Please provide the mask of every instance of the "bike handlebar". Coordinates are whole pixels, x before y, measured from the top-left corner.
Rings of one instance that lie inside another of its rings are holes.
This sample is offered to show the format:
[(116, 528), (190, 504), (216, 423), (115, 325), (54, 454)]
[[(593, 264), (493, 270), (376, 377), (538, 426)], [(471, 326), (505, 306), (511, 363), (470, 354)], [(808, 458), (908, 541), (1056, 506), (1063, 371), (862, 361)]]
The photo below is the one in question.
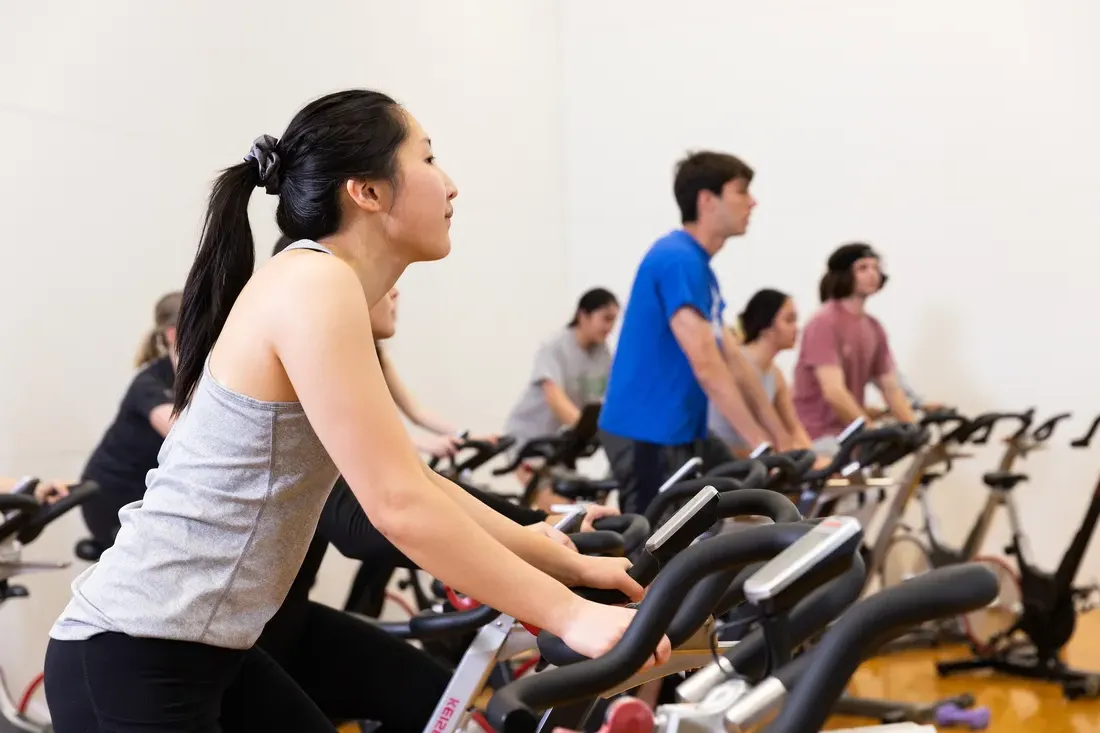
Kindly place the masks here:
[(1035, 416), (1035, 408), (1020, 413), (998, 412), (984, 413), (976, 417), (967, 424), (959, 427), (946, 438), (962, 444), (967, 441), (981, 445), (987, 443), (993, 429), (997, 423), (1007, 420), (1019, 422), (1020, 426), (1010, 439), (1014, 440), (1025, 435), (1030, 428)]
[(998, 579), (989, 569), (979, 564), (968, 563), (934, 570), (900, 584), (883, 589), (854, 606), (838, 620), (814, 648), (773, 675), (792, 693), (777, 718), (765, 729), (765, 733), (788, 733), (819, 729), (860, 663), (871, 653), (883, 644), (913, 627), (936, 619), (958, 615), (983, 607), (995, 599), (998, 592)]
[(32, 496), (22, 493), (5, 493), (0, 495), (0, 515), (14, 514), (4, 519), (0, 524), (0, 542), (15, 534), (28, 523), (39, 509), (38, 501)]
[[(845, 467), (853, 463), (852, 454), (856, 448), (862, 445), (881, 444), (897, 446), (907, 445), (912, 439), (912, 432), (915, 427), (907, 424), (898, 424), (871, 429), (865, 429), (855, 433), (844, 441), (828, 466), (816, 471), (810, 471), (804, 474), (803, 481), (807, 483), (822, 483)], [(858, 459), (857, 464), (861, 466), (869, 463)]]
[(1037, 444), (1045, 442), (1051, 438), (1058, 423), (1072, 417), (1072, 413), (1064, 412), (1053, 416), (1041, 424), (1032, 434), (1032, 438)]
[(621, 536), (626, 555), (632, 554), (643, 545), (651, 533), (651, 524), (645, 516), (633, 514), (623, 514), (616, 516), (608, 516), (597, 519), (592, 523), (593, 529), (601, 531), (608, 531), (616, 533)]
[(657, 525), (670, 509), (697, 495), (700, 490), (711, 485), (721, 494), (742, 490), (745, 488), (742, 482), (733, 478), (717, 477), (705, 477), (696, 479), (689, 479), (675, 484), (667, 490), (656, 495), (646, 510), (645, 516), (651, 525)]
[(743, 488), (761, 488), (766, 484), (768, 477), (768, 467), (764, 460), (771, 459), (774, 454), (769, 454), (761, 458), (737, 460), (720, 464), (706, 473), (704, 478), (722, 478), (737, 479)]
[[(810, 531), (816, 524), (799, 522), (758, 526), (708, 539), (681, 552), (667, 565), (650, 586), (646, 597), (618, 643), (601, 657), (545, 671), (538, 675), (522, 678), (503, 687), (490, 699), (487, 714), (490, 724), (503, 733), (529, 733), (535, 729), (537, 722), (535, 711), (594, 695), (626, 680), (645, 663), (668, 628), (692, 586), (709, 575), (772, 557)], [(540, 649), (546, 654), (552, 644), (561, 644), (560, 640), (544, 631), (539, 636)], [(692, 613), (709, 613), (711, 609), (691, 609)]]
[(83, 503), (99, 492), (100, 488), (95, 481), (84, 481), (69, 487), (69, 494), (52, 503), (40, 505), (39, 509), (19, 531), (17, 538), (24, 545), (28, 544), (36, 539), (45, 527), (72, 509)]

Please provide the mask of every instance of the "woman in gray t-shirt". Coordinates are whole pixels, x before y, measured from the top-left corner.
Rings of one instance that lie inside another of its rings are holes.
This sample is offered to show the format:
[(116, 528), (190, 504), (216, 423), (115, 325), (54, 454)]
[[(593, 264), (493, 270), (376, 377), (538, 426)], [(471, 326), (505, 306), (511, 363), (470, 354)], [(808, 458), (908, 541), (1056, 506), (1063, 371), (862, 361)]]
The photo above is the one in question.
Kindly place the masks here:
[(505, 433), (517, 439), (517, 444), (556, 433), (562, 428), (576, 425), (584, 405), (602, 401), (610, 372), (611, 356), (607, 341), (619, 315), (619, 304), (614, 295), (605, 288), (588, 290), (581, 298), (571, 322), (542, 344), (535, 356), (534, 367), (519, 400), (507, 419)]

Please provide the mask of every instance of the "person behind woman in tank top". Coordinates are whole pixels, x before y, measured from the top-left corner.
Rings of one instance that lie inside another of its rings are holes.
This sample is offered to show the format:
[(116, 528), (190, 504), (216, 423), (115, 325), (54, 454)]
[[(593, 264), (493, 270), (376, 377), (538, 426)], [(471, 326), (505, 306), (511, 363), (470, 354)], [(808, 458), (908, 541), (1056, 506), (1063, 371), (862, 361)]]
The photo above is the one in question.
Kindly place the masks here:
[[(506, 420), (505, 433), (516, 439), (515, 452), (531, 440), (555, 434), (564, 428), (576, 425), (585, 405), (602, 401), (609, 377), (612, 357), (607, 341), (619, 315), (620, 307), (615, 295), (603, 288), (593, 288), (582, 295), (570, 323), (542, 344), (536, 353), (532, 372), (517, 403)], [(541, 487), (533, 503), (543, 509), (566, 500), (551, 493), (547, 487)], [(520, 481), (525, 484), (530, 478), (531, 468), (522, 465), (517, 474)]]
[(619, 315), (619, 302), (609, 290), (596, 288), (584, 293), (569, 324), (541, 345), (535, 357), (533, 370), (520, 398), (507, 419), (505, 432), (519, 443), (553, 434), (562, 429), (576, 424), (585, 405), (602, 401), (610, 372), (611, 354), (607, 341)]
[[(73, 598), (51, 630), (45, 665), (46, 695), (56, 733), (157, 731), (219, 732), (222, 699), (245, 665), (263, 693), (251, 704), (277, 709), (284, 731), (334, 731), (333, 725), (293, 680), (254, 643), (291, 587), (338, 474), (343, 476), (375, 526), (409, 557), (443, 582), (505, 613), (556, 634), (583, 655), (600, 656), (620, 638), (635, 611), (586, 601), (567, 586), (615, 588), (638, 600), (644, 591), (627, 573), (629, 560), (582, 556), (496, 513), (423, 465), (399, 420), (369, 336), (369, 312), (412, 262), (442, 259), (450, 249), (449, 225), (456, 188), (433, 160), (431, 142), (416, 119), (388, 96), (374, 91), (352, 90), (324, 96), (301, 109), (280, 139), (261, 135), (243, 161), (225, 170), (214, 184), (197, 257), (186, 281), (177, 335), (176, 420), (142, 499), (123, 508), (115, 544), (73, 583)], [(277, 223), (296, 243), (257, 270), (247, 205), (256, 186), (278, 196)], [(649, 663), (667, 660), (671, 650), (665, 638)]]
[[(739, 347), (746, 361), (754, 370), (785, 428), (792, 439), (794, 449), (810, 450), (811, 442), (795, 411), (790, 391), (781, 371), (773, 362), (779, 353), (794, 348), (798, 337), (798, 316), (793, 299), (785, 293), (772, 289), (762, 289), (751, 297), (739, 317), (739, 329), (732, 334), (742, 342)], [(708, 427), (713, 434), (722, 440), (738, 455), (747, 455), (752, 449), (712, 404), (708, 406)]]
[(89, 459), (81, 478), (99, 483), (100, 491), (81, 505), (84, 520), (96, 543), (104, 549), (111, 546), (120, 527), (119, 512), (122, 507), (140, 499), (146, 490), (146, 476), (157, 464), (157, 455), (173, 423), (173, 384), (175, 379), (177, 323), (183, 293), (171, 292), (161, 297), (154, 307), (154, 325), (139, 347), (134, 363), (139, 370), (130, 383), (115, 417)]
[[(468, 431), (461, 430), (454, 424), (426, 408), (417, 400), (401, 378), (392, 359), (382, 347), (381, 341), (391, 336), (378, 337), (376, 332), (375, 343), (384, 378), (396, 405), (404, 416), (413, 424), (426, 431), (429, 435), (411, 434), (414, 446), (423, 453), (439, 458), (454, 455), (463, 441), (462, 435)], [(395, 285), (372, 311), (372, 326), (377, 326), (380, 318), (395, 321), (399, 292)], [(290, 238), (284, 235), (278, 240), (273, 251), (273, 257), (291, 244)], [(498, 436), (490, 434), (468, 436), (469, 439), (492, 443), (496, 443)], [(392, 336), (392, 327), (386, 327)]]

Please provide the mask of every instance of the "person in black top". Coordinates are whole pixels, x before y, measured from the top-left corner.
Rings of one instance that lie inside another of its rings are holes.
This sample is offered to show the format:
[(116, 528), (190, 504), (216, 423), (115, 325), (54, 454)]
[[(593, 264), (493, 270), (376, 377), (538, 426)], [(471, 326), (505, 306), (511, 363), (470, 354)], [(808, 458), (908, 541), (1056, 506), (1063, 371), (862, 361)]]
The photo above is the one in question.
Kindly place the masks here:
[(120, 526), (118, 512), (125, 505), (143, 498), (147, 473), (157, 466), (160, 448), (172, 424), (172, 408), (176, 358), (175, 348), (176, 328), (182, 293), (171, 292), (158, 299), (154, 311), (154, 325), (138, 351), (134, 364), (140, 368), (127, 389), (115, 418), (89, 459), (82, 474), (82, 480), (93, 480), (99, 484), (101, 490), (81, 507), (85, 522), (95, 541), (103, 549), (110, 547)]

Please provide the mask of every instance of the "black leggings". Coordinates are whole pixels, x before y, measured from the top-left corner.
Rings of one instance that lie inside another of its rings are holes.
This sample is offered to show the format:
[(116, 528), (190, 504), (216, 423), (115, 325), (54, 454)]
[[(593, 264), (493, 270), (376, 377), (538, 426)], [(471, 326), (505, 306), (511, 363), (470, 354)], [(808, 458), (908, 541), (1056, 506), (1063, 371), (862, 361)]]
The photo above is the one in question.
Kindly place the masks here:
[(382, 730), (416, 733), (424, 728), (451, 675), (420, 651), (339, 611), (311, 603), (310, 617), (297, 646), (286, 658), (286, 670), (257, 646), (247, 651), (225, 649), (197, 643), (133, 637), (116, 633), (103, 633), (83, 641), (49, 641), (45, 666), (46, 695), (56, 733), (228, 733), (258, 730), (283, 730), (307, 733), (335, 731), (335, 721), (367, 719), (383, 722)]
[[(190, 642), (133, 637), (116, 633), (103, 633), (82, 641), (49, 641), (45, 663), (45, 689), (55, 733), (217, 733), (252, 730), (252, 712), (262, 712), (277, 701), (285, 730), (332, 733), (336, 728), (275, 662), (257, 647), (243, 652)], [(232, 708), (230, 715), (223, 717), (223, 699), (236, 679), (246, 671), (257, 689), (263, 688), (264, 695)]]
[[(368, 720), (380, 722), (382, 731), (406, 731), (417, 733), (425, 728), (451, 677), (451, 672), (420, 650), (355, 617), (321, 604), (309, 602), (308, 612), (294, 643), (278, 653), (277, 659), (289, 675), (330, 720), (337, 721)], [(256, 699), (266, 699), (271, 695), (262, 676), (255, 678), (246, 669), (226, 694), (227, 712), (231, 701), (240, 698), (253, 706)], [(253, 708), (249, 717), (256, 730), (292, 730), (284, 724), (286, 716), (276, 700), (257, 715)]]

